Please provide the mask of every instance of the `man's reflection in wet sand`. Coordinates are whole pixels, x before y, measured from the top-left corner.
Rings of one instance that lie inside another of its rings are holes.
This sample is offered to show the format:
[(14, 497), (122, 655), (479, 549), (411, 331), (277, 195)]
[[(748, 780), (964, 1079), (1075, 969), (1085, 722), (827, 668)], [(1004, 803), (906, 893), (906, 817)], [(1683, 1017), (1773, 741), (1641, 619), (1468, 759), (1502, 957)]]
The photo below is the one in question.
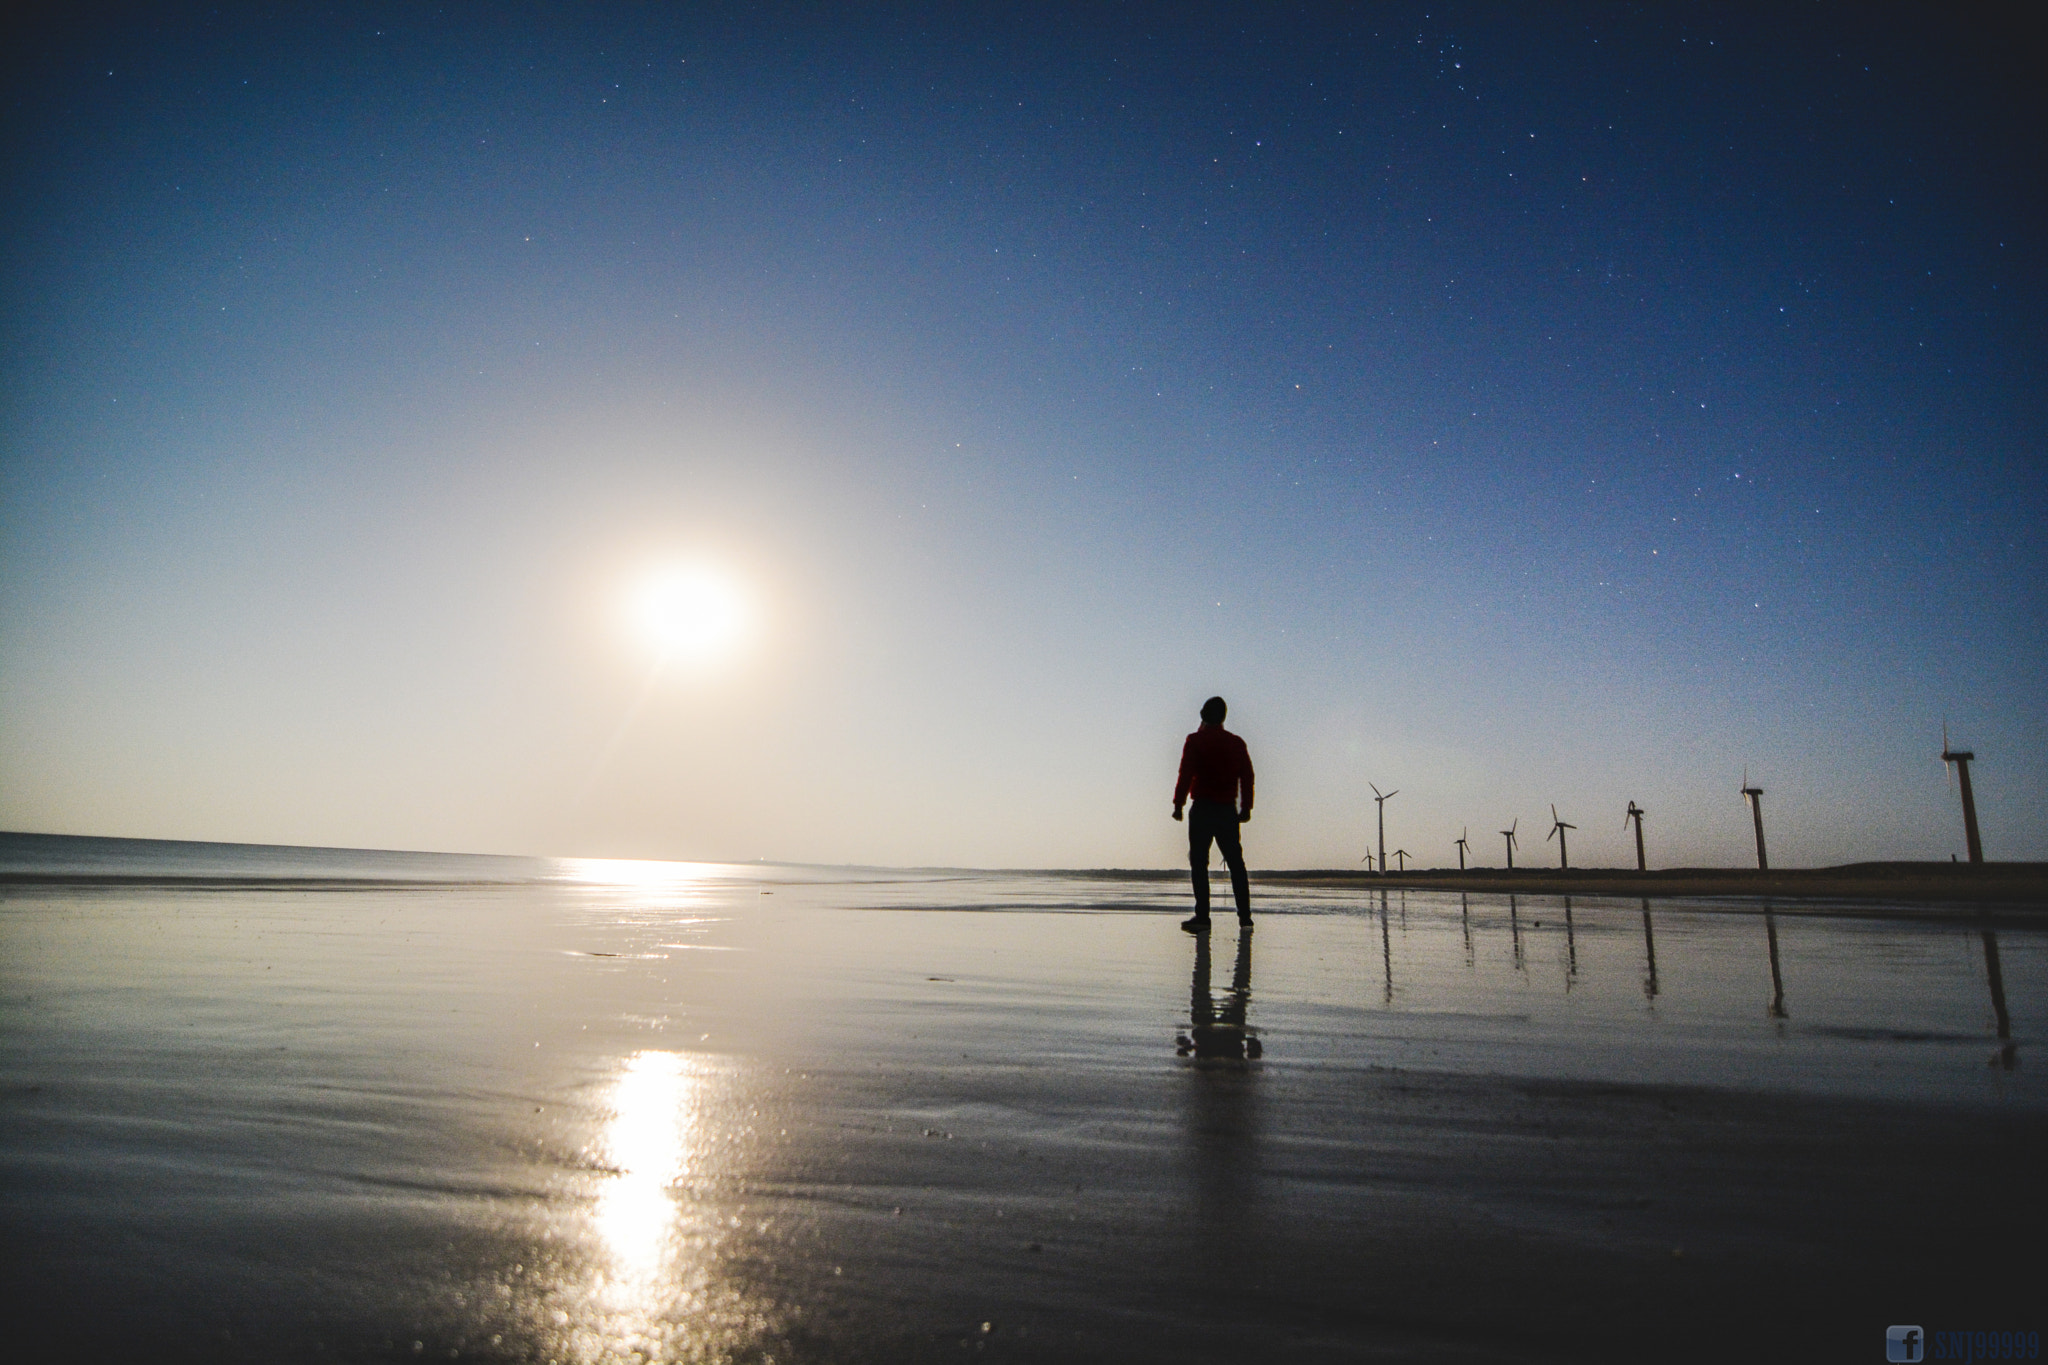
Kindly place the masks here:
[(1245, 1023), (1250, 1000), (1252, 931), (1239, 930), (1231, 987), (1218, 998), (1211, 988), (1209, 934), (1196, 937), (1189, 1027), (1176, 1038), (1178, 1055), (1189, 1059), (1184, 1118), (1192, 1213), (1188, 1231), (1194, 1244), (1188, 1256), (1188, 1267), (1205, 1282), (1218, 1277), (1241, 1285), (1257, 1279), (1258, 1106), (1256, 1061), (1262, 1054), (1261, 1042)]
[(1195, 937), (1195, 960), (1190, 1005), (1190, 1026), (1176, 1038), (1178, 1055), (1195, 1057), (1196, 1061), (1240, 1062), (1259, 1059), (1263, 1049), (1255, 1034), (1245, 1026), (1250, 994), (1252, 932), (1240, 929), (1232, 983), (1219, 1005), (1212, 991), (1209, 935)]

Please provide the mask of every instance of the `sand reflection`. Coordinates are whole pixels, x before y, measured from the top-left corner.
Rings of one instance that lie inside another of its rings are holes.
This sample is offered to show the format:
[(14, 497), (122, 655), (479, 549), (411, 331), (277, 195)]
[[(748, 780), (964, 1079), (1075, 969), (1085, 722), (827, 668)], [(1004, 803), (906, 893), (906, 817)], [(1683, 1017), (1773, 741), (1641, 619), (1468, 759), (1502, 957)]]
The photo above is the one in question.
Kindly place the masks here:
[(601, 1362), (717, 1358), (748, 1349), (774, 1330), (773, 1315), (723, 1268), (738, 1210), (725, 1207), (714, 1190), (718, 1152), (730, 1138), (730, 1078), (717, 1059), (649, 1049), (627, 1057), (606, 1098), (606, 1117), (589, 1153), (601, 1173), (590, 1216), (591, 1253), (578, 1283), (563, 1284), (568, 1299), (555, 1339), (562, 1354), (581, 1365)]
[(694, 1060), (673, 1052), (646, 1051), (630, 1058), (613, 1090), (610, 1119), (603, 1134), (604, 1160), (618, 1173), (599, 1192), (594, 1222), (613, 1266), (612, 1289), (634, 1293), (660, 1279), (677, 1250), (678, 1212), (672, 1191), (690, 1173), (693, 1137), (698, 1126), (701, 1072)]
[(732, 899), (730, 883), (732, 868), (712, 864), (638, 860), (567, 858), (555, 860), (558, 879), (571, 890), (582, 911), (603, 923), (679, 928), (704, 922), (694, 916), (715, 905), (730, 908)]
[(717, 875), (714, 866), (709, 864), (652, 860), (563, 858), (556, 860), (560, 879), (569, 883), (614, 888), (626, 888), (669, 892), (691, 889)]

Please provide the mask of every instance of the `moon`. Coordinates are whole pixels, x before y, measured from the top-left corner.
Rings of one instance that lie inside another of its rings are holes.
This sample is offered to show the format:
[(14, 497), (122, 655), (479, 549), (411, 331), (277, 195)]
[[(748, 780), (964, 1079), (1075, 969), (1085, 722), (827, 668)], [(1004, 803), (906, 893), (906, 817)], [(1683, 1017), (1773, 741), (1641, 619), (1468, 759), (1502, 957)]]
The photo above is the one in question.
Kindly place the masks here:
[(673, 565), (653, 572), (642, 581), (632, 595), (629, 614), (639, 636), (666, 661), (707, 665), (733, 655), (743, 641), (752, 623), (752, 605), (740, 582), (719, 568), (708, 564)]

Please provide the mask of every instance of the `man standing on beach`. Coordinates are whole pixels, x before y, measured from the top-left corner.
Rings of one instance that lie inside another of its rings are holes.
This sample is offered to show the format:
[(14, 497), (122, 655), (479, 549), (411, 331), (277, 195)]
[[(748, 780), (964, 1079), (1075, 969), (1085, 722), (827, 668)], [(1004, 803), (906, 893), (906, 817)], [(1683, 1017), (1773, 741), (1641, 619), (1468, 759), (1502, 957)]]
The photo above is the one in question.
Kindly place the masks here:
[(1185, 738), (1171, 816), (1177, 821), (1183, 820), (1183, 807), (1192, 796), (1192, 808), (1188, 813), (1189, 855), (1196, 909), (1194, 916), (1181, 925), (1191, 933), (1205, 933), (1210, 927), (1209, 849), (1212, 839), (1220, 848), (1230, 872), (1239, 924), (1251, 927), (1248, 878), (1242, 853), (1239, 826), (1251, 818), (1253, 799), (1253, 770), (1245, 741), (1222, 728), (1228, 707), (1222, 697), (1211, 697), (1201, 708), (1202, 727)]

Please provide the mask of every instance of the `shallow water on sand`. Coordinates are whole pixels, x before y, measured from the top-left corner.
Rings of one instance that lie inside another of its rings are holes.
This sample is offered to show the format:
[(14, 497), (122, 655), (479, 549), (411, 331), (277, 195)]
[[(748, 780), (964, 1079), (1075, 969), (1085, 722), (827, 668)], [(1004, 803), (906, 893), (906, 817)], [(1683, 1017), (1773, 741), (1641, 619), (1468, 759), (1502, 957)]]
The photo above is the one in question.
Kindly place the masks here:
[[(1178, 931), (1184, 888), (1172, 879), (506, 859), (14, 842), (0, 891), (0, 1149), (11, 1296), (33, 1305), (54, 1346), (113, 1353), (147, 1339), (156, 1358), (876, 1359), (971, 1348), (1059, 1354), (1128, 1355), (1118, 1331), (1175, 1350), (1193, 1309), (1149, 1280), (1105, 1289), (1120, 1227), (1191, 1239), (1255, 1237), (1301, 1199), (1271, 1154), (1355, 1147), (1354, 1115), (1308, 1102), (1370, 1072), (1719, 1088), (1751, 1094), (1908, 1102), (1959, 1115), (2048, 1109), (2030, 1051), (2048, 1023), (2048, 932), (2027, 925), (1767, 913), (1765, 907), (1260, 886), (1254, 935), (1222, 920), (1207, 946)], [(1393, 1324), (1372, 1339), (1382, 1349), (1517, 1356), (1515, 1345)]]

